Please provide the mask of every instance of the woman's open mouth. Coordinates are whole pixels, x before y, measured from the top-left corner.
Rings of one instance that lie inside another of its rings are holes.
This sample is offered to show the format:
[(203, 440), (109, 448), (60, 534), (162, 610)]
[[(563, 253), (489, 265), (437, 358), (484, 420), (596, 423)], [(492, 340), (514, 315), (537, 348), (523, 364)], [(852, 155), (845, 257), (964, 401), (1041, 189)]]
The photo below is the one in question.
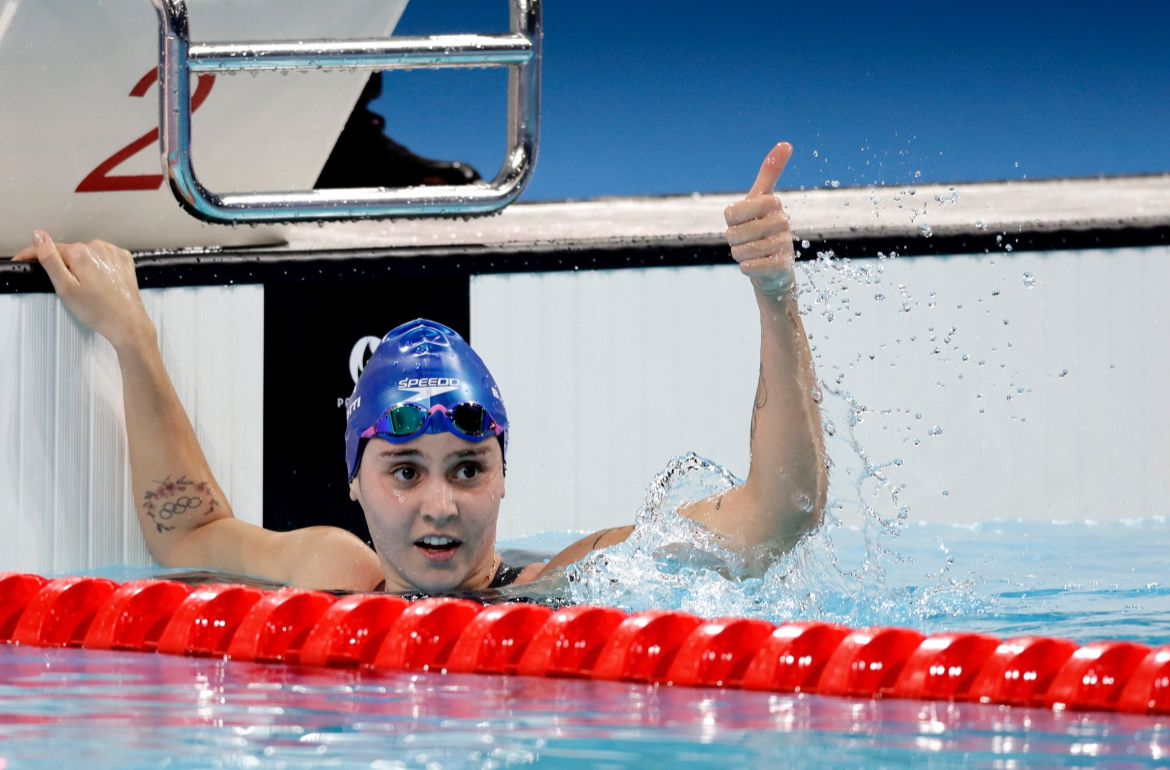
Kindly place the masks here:
[(418, 539), (414, 543), (424, 557), (433, 562), (442, 562), (453, 558), (462, 541), (452, 537), (433, 535), (429, 535)]

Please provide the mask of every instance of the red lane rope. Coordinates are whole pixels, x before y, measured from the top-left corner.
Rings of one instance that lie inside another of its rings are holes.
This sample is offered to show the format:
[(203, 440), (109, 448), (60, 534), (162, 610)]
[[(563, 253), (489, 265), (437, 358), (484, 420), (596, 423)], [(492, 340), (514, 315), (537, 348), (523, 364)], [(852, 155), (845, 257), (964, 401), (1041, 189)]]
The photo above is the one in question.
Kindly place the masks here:
[(1152, 649), (1132, 642), (1101, 642), (1080, 646), (1068, 640), (1034, 637), (999, 640), (982, 634), (923, 634), (901, 628), (850, 629), (818, 621), (774, 625), (757, 619), (734, 618), (706, 621), (683, 612), (653, 611), (628, 614), (609, 608), (577, 606), (556, 610), (524, 603), (483, 606), (467, 600), (435, 598), (411, 602), (389, 595), (361, 594), (342, 597), (290, 588), (269, 591), (224, 583), (194, 587), (160, 579), (119, 584), (100, 578), (47, 579), (29, 574), (0, 573), (0, 641), (27, 646), (127, 650), (385, 671), (440, 671), (602, 679), (681, 686), (738, 688), (784, 693), (801, 692), (840, 696), (942, 700), (1142, 714), (1170, 714), (1170, 646)]

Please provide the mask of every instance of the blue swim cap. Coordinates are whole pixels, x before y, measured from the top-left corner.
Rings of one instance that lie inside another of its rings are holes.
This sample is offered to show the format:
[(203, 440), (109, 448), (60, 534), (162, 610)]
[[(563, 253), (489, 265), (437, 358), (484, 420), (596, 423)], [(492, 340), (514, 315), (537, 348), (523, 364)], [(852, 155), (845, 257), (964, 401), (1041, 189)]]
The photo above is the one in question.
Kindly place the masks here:
[(506, 451), (507, 431), (507, 416), (497, 385), (482, 360), (459, 334), (447, 326), (424, 319), (416, 319), (395, 328), (384, 336), (359, 377), (352, 395), (347, 399), (346, 458), (350, 481), (356, 476), (365, 442), (361, 436), (391, 408), (405, 403), (416, 404), (429, 410), (437, 406), (450, 407), (469, 402), (481, 405), (502, 430), (501, 449)]

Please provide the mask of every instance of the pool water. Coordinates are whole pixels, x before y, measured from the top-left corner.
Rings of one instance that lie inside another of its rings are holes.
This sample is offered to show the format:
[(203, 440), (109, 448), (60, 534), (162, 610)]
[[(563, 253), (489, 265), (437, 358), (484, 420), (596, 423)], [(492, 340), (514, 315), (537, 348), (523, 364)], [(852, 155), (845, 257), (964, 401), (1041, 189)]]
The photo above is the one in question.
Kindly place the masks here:
[(522, 677), (388, 674), (298, 668), (158, 655), (2, 647), (0, 651), (0, 755), (10, 768), (222, 768), (497, 768), (539, 765), (562, 767), (768, 767), (772, 766), (863, 767), (1016, 767), (1021, 765), (1159, 767), (1169, 763), (1170, 737), (1166, 720), (1121, 715), (1060, 713), (1031, 709), (889, 700), (859, 700)]
[[(86, 767), (259, 768), (341, 767), (400, 768), (593, 767), (762, 767), (780, 765), (830, 767), (982, 767), (1057, 766), (1170, 767), (1170, 718), (884, 699), (855, 699), (573, 680), (475, 675), (397, 674), (315, 669), (146, 654), (0, 647), (0, 758), (8, 767), (57, 768), (85, 760)], [(571, 580), (544, 587), (545, 597), (558, 602), (588, 600), (632, 610), (669, 607), (707, 616), (753, 615), (774, 621), (819, 618), (857, 626), (909, 626), (924, 631), (978, 631), (1002, 638), (1033, 634), (1089, 641), (1124, 638), (1153, 646), (1170, 644), (1170, 592), (1152, 572), (1170, 547), (1166, 521), (1152, 518), (1106, 525), (996, 521), (964, 527), (920, 524), (906, 526), (885, 541), (878, 559), (863, 531), (832, 525), (763, 577), (732, 579), (711, 565), (712, 553), (699, 548), (695, 558), (648, 553), (657, 537), (676, 537), (675, 522), (647, 522), (648, 537), (599, 555)], [(576, 533), (556, 533), (506, 544), (511, 551), (554, 548)], [(141, 577), (141, 571), (121, 570), (120, 578)]]
[(1081, 643), (1111, 639), (1136, 641), (1153, 646), (1170, 644), (1170, 589), (1159, 569), (1170, 549), (1170, 530), (1164, 516), (1101, 523), (994, 520), (959, 526), (913, 522), (874, 511), (848, 520), (831, 509), (823, 526), (762, 571), (726, 551), (712, 534), (674, 513), (681, 503), (718, 493), (737, 481), (725, 469), (693, 454), (678, 457), (651, 483), (645, 504), (637, 515), (638, 528), (627, 542), (590, 556), (568, 569), (568, 579), (547, 587), (548, 596), (572, 603), (611, 606), (630, 611), (671, 608), (707, 617), (753, 616), (777, 623), (813, 619), (854, 627), (895, 626), (914, 628), (925, 633), (969, 630), (1003, 638), (1030, 635), (1063, 637)]
[[(999, 521), (962, 526), (911, 523), (886, 545), (890, 552), (882, 559), (867, 558), (863, 533), (849, 528), (811, 538), (798, 551), (762, 579), (730, 580), (703, 568), (669, 570), (640, 558), (637, 549), (604, 557), (608, 569), (584, 570), (586, 578), (569, 591), (575, 601), (639, 610), (665, 606), (705, 616), (757, 616), (775, 623), (813, 618), (853, 627), (902, 626), (928, 633), (963, 630), (1003, 637), (1036, 635), (1064, 637), (1080, 643), (1110, 639), (1136, 641), (1153, 646), (1170, 644), (1170, 586), (1160, 568), (1170, 550), (1170, 528), (1163, 517), (1105, 524)], [(637, 579), (598, 580), (598, 574), (631, 575)]]

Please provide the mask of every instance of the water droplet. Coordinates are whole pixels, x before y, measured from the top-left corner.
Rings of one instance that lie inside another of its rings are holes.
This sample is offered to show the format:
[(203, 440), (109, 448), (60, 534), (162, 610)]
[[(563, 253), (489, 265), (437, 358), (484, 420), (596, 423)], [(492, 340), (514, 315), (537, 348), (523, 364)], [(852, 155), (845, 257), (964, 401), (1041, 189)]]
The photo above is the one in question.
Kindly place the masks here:
[(919, 225), (919, 229), (923, 237), (928, 238), (932, 237), (933, 233), (931, 226), (925, 222)]
[(928, 434), (932, 436), (937, 436), (942, 434), (942, 428), (937, 425), (929, 427)]
[(1058, 376), (1062, 378), (1068, 375), (1068, 368), (1062, 368)]
[(1030, 288), (1035, 286), (1036, 280), (1035, 276), (1029, 272), (1023, 272), (1023, 281), (1024, 285)]
[(942, 494), (944, 497), (949, 496), (949, 490), (944, 489), (943, 491), (942, 489)]
[(1004, 248), (1006, 252), (1012, 252), (1013, 248), (1011, 244), (1005, 244)]
[(807, 249), (811, 247), (811, 242), (806, 239), (801, 241), (801, 247), (805, 249)]

